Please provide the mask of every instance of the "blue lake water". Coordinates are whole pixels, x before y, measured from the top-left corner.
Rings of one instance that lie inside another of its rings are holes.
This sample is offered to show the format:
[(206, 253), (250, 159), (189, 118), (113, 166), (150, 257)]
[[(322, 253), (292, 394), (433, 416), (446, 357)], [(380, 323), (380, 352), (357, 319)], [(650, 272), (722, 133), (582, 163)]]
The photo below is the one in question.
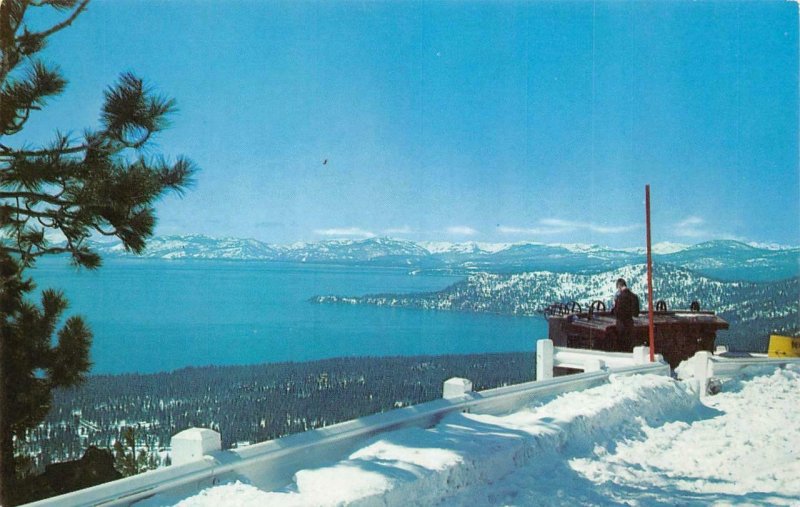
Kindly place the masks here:
[(172, 261), (145, 259), (106, 259), (99, 271), (76, 270), (63, 259), (43, 259), (31, 273), (40, 288), (61, 288), (72, 303), (67, 313), (84, 315), (94, 332), (92, 356), (94, 374), (167, 371), (188, 366), (247, 364), (289, 361), (302, 361), (345, 356), (371, 356), (534, 351), (536, 339), (547, 336), (546, 321), (538, 318), (364, 306), (310, 304), (309, 297), (321, 294), (353, 295), (434, 291), (458, 281), (460, 277), (437, 275), (410, 275), (407, 270), (392, 268), (361, 268), (306, 264), (217, 261)]

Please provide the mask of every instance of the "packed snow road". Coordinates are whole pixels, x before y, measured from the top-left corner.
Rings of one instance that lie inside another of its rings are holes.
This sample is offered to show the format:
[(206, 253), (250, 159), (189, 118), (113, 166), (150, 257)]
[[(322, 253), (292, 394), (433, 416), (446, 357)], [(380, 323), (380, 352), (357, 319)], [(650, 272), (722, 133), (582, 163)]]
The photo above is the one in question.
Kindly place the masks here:
[(615, 377), (606, 385), (580, 392), (572, 392), (507, 415), (452, 414), (432, 429), (407, 429), (386, 434), (331, 466), (296, 473), (294, 483), (280, 491), (266, 492), (240, 482), (213, 487), (187, 498), (153, 497), (146, 505), (177, 504), (182, 506), (251, 505), (444, 505), (448, 506), (501, 505), (800, 505), (800, 372), (800, 367), (753, 371), (722, 384), (722, 393), (700, 400), (691, 384), (657, 376)]

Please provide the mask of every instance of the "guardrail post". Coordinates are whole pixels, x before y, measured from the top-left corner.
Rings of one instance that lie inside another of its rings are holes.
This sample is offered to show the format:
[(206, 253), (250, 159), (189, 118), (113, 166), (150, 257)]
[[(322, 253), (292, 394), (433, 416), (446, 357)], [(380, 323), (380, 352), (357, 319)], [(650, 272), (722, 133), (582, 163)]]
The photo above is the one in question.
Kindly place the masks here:
[(473, 384), (469, 379), (454, 377), (445, 381), (443, 387), (443, 398), (448, 399), (457, 398), (465, 396), (467, 393), (472, 392)]
[(711, 353), (707, 351), (698, 351), (691, 360), (693, 361), (694, 377), (699, 381), (699, 393), (702, 398), (707, 394), (708, 380), (711, 375)]
[(218, 432), (205, 428), (190, 428), (174, 435), (171, 439), (170, 443), (172, 450), (172, 465), (178, 465), (199, 460), (205, 455), (211, 452), (221, 450), (221, 436)]
[(541, 339), (537, 341), (536, 368), (535, 376), (536, 380), (553, 379), (553, 358), (554, 348), (552, 340), (548, 339)]
[(634, 348), (632, 353), (633, 359), (634, 364), (645, 364), (649, 363), (649, 346), (639, 346)]
[(603, 360), (596, 358), (591, 358), (585, 360), (583, 364), (584, 368), (584, 372), (591, 372), (598, 371), (602, 370), (605, 366), (605, 362)]

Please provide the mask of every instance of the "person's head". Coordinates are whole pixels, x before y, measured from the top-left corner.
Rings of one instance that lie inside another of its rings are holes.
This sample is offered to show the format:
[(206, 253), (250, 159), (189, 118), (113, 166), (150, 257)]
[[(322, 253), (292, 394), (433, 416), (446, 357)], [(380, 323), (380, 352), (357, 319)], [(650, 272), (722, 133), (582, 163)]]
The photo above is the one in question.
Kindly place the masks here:
[(616, 289), (620, 291), (626, 288), (627, 288), (627, 284), (625, 280), (626, 279), (620, 278), (616, 281)]

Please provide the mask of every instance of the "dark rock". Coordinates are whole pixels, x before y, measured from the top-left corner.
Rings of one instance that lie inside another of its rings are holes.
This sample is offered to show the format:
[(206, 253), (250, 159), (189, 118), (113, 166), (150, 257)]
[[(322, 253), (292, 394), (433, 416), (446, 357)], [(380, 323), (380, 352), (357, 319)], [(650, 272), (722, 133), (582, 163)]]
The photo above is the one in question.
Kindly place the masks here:
[(81, 489), (86, 488), (122, 478), (121, 474), (114, 468), (114, 457), (110, 451), (91, 446), (86, 451), (82, 459), (48, 465), (42, 477), (56, 494), (62, 494)]

